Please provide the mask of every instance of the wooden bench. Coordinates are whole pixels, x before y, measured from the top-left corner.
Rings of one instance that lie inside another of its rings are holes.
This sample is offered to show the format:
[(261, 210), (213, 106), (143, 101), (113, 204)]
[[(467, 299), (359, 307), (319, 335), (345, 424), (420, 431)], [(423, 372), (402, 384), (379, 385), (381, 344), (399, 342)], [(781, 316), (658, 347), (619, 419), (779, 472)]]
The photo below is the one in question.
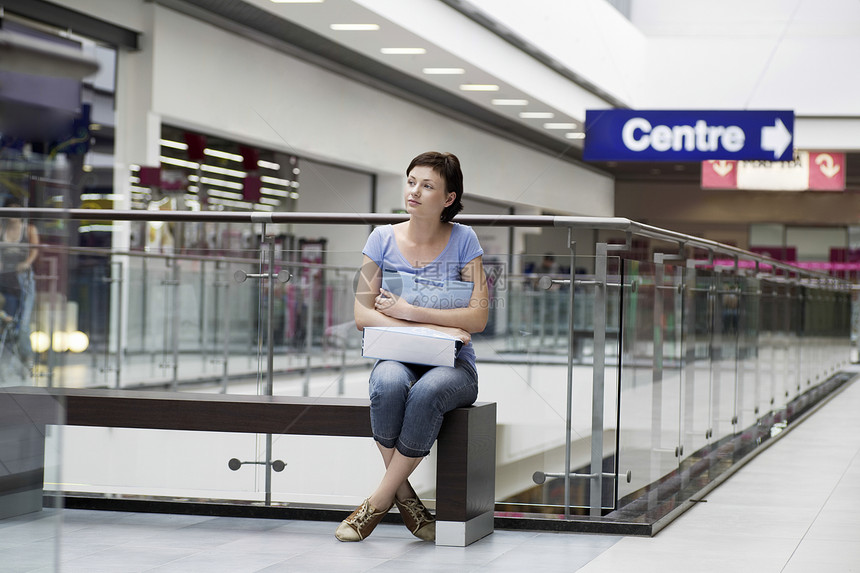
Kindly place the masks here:
[[(369, 401), (362, 399), (240, 395), (88, 389), (14, 387), (0, 389), (0, 509), (0, 518), (41, 510), (42, 504), (45, 425), (59, 425), (248, 433), (371, 437)], [(496, 403), (477, 403), (472, 406), (451, 411), (445, 417), (437, 442), (437, 476), (436, 491), (437, 545), (465, 546), (492, 532), (494, 516)]]

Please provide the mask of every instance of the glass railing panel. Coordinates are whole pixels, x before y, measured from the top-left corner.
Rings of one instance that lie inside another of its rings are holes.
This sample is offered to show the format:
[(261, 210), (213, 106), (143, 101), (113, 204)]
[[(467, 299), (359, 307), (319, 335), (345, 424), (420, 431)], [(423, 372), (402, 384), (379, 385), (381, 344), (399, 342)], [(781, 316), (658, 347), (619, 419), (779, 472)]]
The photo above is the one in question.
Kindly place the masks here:
[[(798, 379), (823, 380), (846, 351), (847, 295), (842, 319), (833, 296), (800, 300), (798, 290), (778, 280), (741, 278), (732, 270), (609, 258), (603, 285), (594, 255), (576, 257), (576, 282), (541, 288), (539, 271), (525, 272), (527, 261), (540, 262), (543, 255), (487, 254), (491, 299), (487, 330), (474, 336), (480, 381), (479, 400), (498, 403), (497, 506), (502, 512), (548, 514), (589, 513), (591, 480), (563, 475), (593, 473), (595, 457), (603, 475), (600, 506), (605, 514), (677, 470), (689, 470), (723, 440), (773, 411), (781, 411), (797, 391)], [(39, 278), (33, 327), (52, 341), (52, 333), (84, 332), (90, 344), (79, 352), (61, 344), (37, 351), (34, 384), (162, 389), (207, 393), (262, 394), (269, 392), (268, 349), (272, 350), (271, 391), (274, 395), (367, 398), (367, 380), (373, 360), (361, 357), (361, 334), (355, 329), (353, 311), (355, 273), (361, 261), (360, 251), (305, 251), (277, 247), (272, 265), (267, 244), (217, 253), (204, 250), (158, 253), (74, 249), (61, 255), (57, 279)], [(69, 468), (55, 490), (81, 493), (265, 503), (266, 437), (198, 433), (68, 428), (68, 449), (57, 456)], [(355, 506), (374, 487), (383, 469), (370, 438), (272, 436), (272, 459), (285, 462), (284, 471), (271, 474), (271, 503)], [(435, 484), (434, 452), (412, 481), (432, 505)], [(594, 378), (604, 394), (600, 435), (592, 435)], [(569, 281), (570, 258), (557, 256), (551, 278)], [(572, 377), (570, 449), (566, 445), (568, 363)], [(338, 467), (360, 467), (350, 484), (338, 484)], [(709, 471), (694, 477), (698, 486), (718, 474)], [(320, 466), (319, 459), (338, 459), (337, 468)], [(235, 471), (226, 464), (234, 458), (243, 464)], [(536, 483), (535, 472), (546, 474), (544, 483)]]
[(183, 342), (186, 348), (194, 349), (199, 353), (200, 371), (197, 377), (220, 387), (220, 391), (229, 393), (231, 380), (241, 375), (253, 377), (259, 372), (259, 338), (257, 325), (260, 299), (259, 288), (255, 281), (237, 282), (236, 271), (248, 274), (258, 271), (253, 252), (249, 251), (246, 257), (224, 258), (217, 260), (202, 256), (189, 271), (197, 274), (188, 278), (199, 284), (198, 288), (202, 298), (196, 303), (199, 310), (193, 321), (186, 322)]
[[(497, 506), (503, 512), (564, 514), (567, 501), (571, 513), (587, 513), (590, 502), (589, 479), (572, 478), (565, 484), (565, 462), (573, 473), (586, 474), (591, 471), (592, 451), (597, 445), (591, 436), (595, 345), (595, 288), (593, 275), (579, 274), (576, 278), (589, 284), (576, 284), (572, 291), (569, 282), (544, 289), (537, 285), (541, 274), (504, 276), (492, 269), (487, 274), (497, 286), (491, 292), (490, 328), (474, 338), (480, 379), (493, 381), (480, 384), (479, 401), (497, 401), (499, 430), (497, 437)], [(604, 319), (606, 324), (600, 347), (606, 359), (602, 375), (605, 408), (603, 413), (602, 454), (597, 456), (606, 472), (614, 472), (617, 381), (619, 294), (620, 276), (609, 274)], [(572, 428), (568, 461), (566, 455), (565, 423), (567, 396), (568, 346), (572, 346)], [(604, 478), (601, 506), (613, 508), (614, 480)], [(557, 280), (569, 281), (569, 266), (548, 275)], [(577, 266), (594, 268), (593, 257), (577, 256)], [(569, 340), (569, 313), (573, 294), (574, 340)], [(519, 258), (504, 255), (495, 258), (514, 261), (512, 268), (524, 268)], [(547, 475), (540, 485), (535, 482), (535, 472)], [(559, 265), (567, 265), (565, 257), (555, 257)]]
[[(19, 272), (14, 269), (4, 272), (4, 278), (0, 280), (0, 360), (0, 386), (52, 386), (61, 384), (62, 373), (57, 368), (65, 353), (72, 349), (79, 350), (86, 346), (86, 336), (82, 342), (78, 326), (73, 317), (74, 305), (68, 303), (67, 290), (71, 275), (71, 262), (66, 245), (69, 231), (67, 221), (29, 219), (26, 224), (35, 227), (40, 238), (39, 244), (34, 247), (39, 252), (31, 267)], [(0, 260), (9, 261), (29, 251), (29, 246), (22, 251), (21, 244), (0, 243)]]
[(739, 311), (740, 303), (739, 286), (737, 278), (730, 270), (716, 273), (713, 294), (714, 313), (712, 327), (711, 396), (711, 409), (709, 434), (711, 442), (719, 442), (722, 438), (732, 435), (735, 428), (737, 397), (738, 352), (739, 332)]
[(116, 331), (118, 314), (112, 310), (111, 301), (118, 283), (112, 281), (121, 279), (121, 266), (113, 265), (107, 249), (84, 249), (69, 251), (69, 279), (67, 291), (63, 293), (63, 300), (56, 311), (65, 319), (55, 322), (53, 328), (55, 333), (67, 332), (74, 329), (86, 337), (87, 345), (83, 348), (55, 349), (58, 366), (55, 370), (64, 386), (81, 387), (114, 387), (120, 382), (118, 356), (119, 346), (114, 342)]
[(850, 287), (844, 286), (837, 294), (838, 303), (834, 311), (833, 325), (828, 334), (828, 344), (834, 356), (834, 361), (841, 367), (847, 366), (853, 359), (853, 343), (851, 339), (853, 331), (853, 292), (845, 292)]
[[(179, 358), (186, 371), (179, 381), (198, 381), (211, 388), (217, 387), (221, 392), (235, 393), (231, 386), (232, 381), (260, 380), (267, 366), (265, 359), (266, 339), (268, 282), (266, 278), (250, 278), (254, 275), (268, 274), (268, 266), (260, 263), (260, 250), (249, 249), (244, 251), (231, 251), (228, 256), (215, 257), (207, 253), (190, 253), (195, 257), (178, 262), (182, 278), (179, 287), (172, 286), (184, 311), (178, 316), (171, 317), (172, 329), (178, 333), (179, 343), (184, 351)], [(283, 284), (275, 280), (277, 286)]]
[(508, 352), (523, 354), (535, 353), (540, 356), (555, 355), (566, 355), (567, 349), (566, 345), (568, 325), (566, 320), (569, 297), (567, 288), (556, 287), (548, 290), (540, 287), (539, 280), (543, 275), (556, 279), (569, 279), (570, 257), (557, 257), (543, 265), (544, 255), (525, 255), (512, 257), (505, 255), (485, 257), (492, 262), (485, 266), (493, 298), (504, 301), (504, 311), (491, 318), (490, 330), (497, 334), (504, 332)]
[[(607, 262), (606, 286), (604, 296), (600, 297), (600, 284), (590, 288), (593, 293), (592, 334), (596, 339), (602, 323), (603, 327), (602, 361), (595, 353), (592, 363), (592, 385), (599, 376), (603, 383), (603, 407), (602, 420), (603, 434), (600, 438), (603, 447), (602, 467), (596, 467), (596, 461), (591, 464), (590, 469), (591, 473), (602, 472), (601, 506), (605, 512), (618, 509), (618, 486), (627, 479), (619, 469), (619, 425), (621, 381), (621, 311), (627, 282), (625, 278), (625, 261), (622, 257), (614, 256), (610, 253)], [(580, 280), (586, 293), (588, 282), (599, 278), (598, 271), (599, 257), (594, 260), (595, 275), (592, 279), (582, 272)], [(592, 431), (592, 452), (595, 452), (595, 437)], [(602, 378), (598, 373), (602, 366)], [(591, 514), (596, 515), (592, 506)]]
[[(499, 409), (498, 502), (512, 511), (564, 512), (557, 478), (538, 486), (533, 479), (535, 471), (563, 472), (565, 460), (565, 405), (567, 398), (567, 310), (571, 292), (568, 285), (539, 291), (494, 270), (489, 329), (474, 338), (481, 384), (478, 401), (497, 401)], [(300, 265), (284, 265), (293, 275), (288, 283), (276, 283), (274, 306), (274, 395), (367, 397), (367, 378), (373, 361), (360, 356), (360, 335), (353, 323), (353, 268), (325, 266), (311, 279)], [(224, 337), (195, 336), (201, 328), (220, 331), (230, 316), (230, 393), (260, 393), (266, 363), (248, 368), (243, 357), (250, 339), (261, 348), (254, 356), (265, 355), (267, 328), (261, 328), (262, 308), (268, 307), (267, 288), (249, 280), (225, 289), (230, 295), (218, 295), (217, 284), (230, 279), (241, 264), (203, 267), (201, 261), (176, 260), (167, 265), (161, 257), (149, 257), (133, 263), (129, 287), (139, 302), (147, 299), (150, 310), (159, 308), (157, 301), (167, 301), (167, 308), (173, 308), (172, 291), (180, 295), (180, 322), (179, 357), (193, 366), (179, 369), (178, 390), (216, 392), (223, 390), (217, 376), (205, 382), (193, 367), (203, 368), (200, 355), (215, 356)], [(122, 444), (132, 440), (138, 452), (170, 452), (171, 476), (176, 475), (176, 495), (218, 497), (234, 486), (233, 498), (254, 501), (261, 496), (260, 468), (244, 466), (234, 475), (226, 470), (226, 458), (204, 464), (214, 478), (207, 483), (196, 456), (182, 457), (182, 450), (206, 450), (199, 438), (183, 436), (176, 444), (162, 432), (140, 431), (118, 432), (74, 428), (69, 439), (78, 449), (89, 443), (104, 444), (98, 451), (119, 453), (99, 456), (110, 468), (87, 465), (71, 452), (67, 481), (86, 485), (86, 490), (160, 497), (165, 492), (138, 465), (109, 461), (123, 458)], [(289, 464), (283, 474), (274, 474), (272, 498), (276, 502), (354, 502), (366, 496), (382, 467), (373, 463), (375, 449), (371, 440), (273, 436), (274, 457)], [(571, 466), (576, 471), (587, 473), (591, 462), (591, 405), (593, 372), (591, 364), (579, 364), (575, 372)], [(173, 340), (169, 313), (146, 312), (131, 303), (129, 312), (144, 318), (126, 323), (129, 330), (148, 334), (149, 338), (128, 336), (128, 349), (170, 357)], [(610, 363), (617, 352), (617, 337), (609, 336), (603, 341), (610, 365), (605, 371), (604, 448), (607, 472), (612, 470), (614, 447), (617, 369)], [(352, 459), (361, 467), (353, 486), (328, 487), (334, 470), (306, 461), (331, 448), (331, 459)], [(545, 296), (549, 307), (564, 309), (547, 313), (527, 330), (508, 321), (509, 303), (540, 308), (538, 296)], [(234, 457), (242, 461), (265, 462), (259, 439), (249, 441), (238, 435)], [(432, 501), (435, 472), (433, 463), (425, 463), (416, 478), (422, 494)], [(571, 503), (579, 508), (588, 506), (587, 483), (575, 482)], [(617, 332), (618, 302), (608, 303), (607, 330)], [(509, 349), (513, 330), (529, 350), (526, 357)], [(593, 355), (593, 331), (582, 328), (583, 346), (590, 348), (586, 361)], [(577, 287), (576, 296), (593, 297), (594, 285)], [(613, 480), (606, 480), (606, 507), (612, 507)], [(360, 252), (326, 254), (360, 261)], [(174, 263), (181, 265), (180, 288), (175, 285)], [(215, 304), (216, 296), (229, 296), (230, 304)], [(239, 473), (252, 476), (230, 485)], [(540, 338), (543, 323), (543, 347), (532, 339)], [(621, 290), (612, 286), (610, 300)], [(217, 315), (216, 306), (223, 307), (224, 315)], [(617, 286), (619, 276), (609, 278)], [(161, 375), (160, 384), (170, 377)]]
[[(55, 363), (68, 377), (68, 385), (133, 388), (156, 387), (176, 389), (194, 384), (229, 391), (254, 392), (267, 371), (269, 280), (254, 276), (268, 272), (268, 265), (259, 264), (259, 251), (232, 252), (233, 257), (218, 257), (187, 252), (178, 256), (148, 253), (114, 254), (104, 250), (85, 252), (73, 252), (71, 258), (75, 276), (63, 301), (63, 323), (72, 322), (89, 336), (89, 346), (78, 354), (67, 351), (54, 355)], [(358, 335), (352, 323), (352, 268), (323, 268), (316, 279), (325, 281), (317, 286), (304, 280), (300, 270), (283, 263), (275, 265), (275, 273), (287, 271), (275, 280), (272, 300), (274, 371), (282, 375), (344, 364), (344, 351), (356, 352)], [(59, 315), (46, 304), (40, 306), (39, 324)], [(128, 309), (123, 313), (115, 312), (118, 304)], [(308, 391), (299, 384), (297, 392)]]
[(762, 388), (760, 415), (763, 415), (773, 410), (775, 406), (780, 374), (780, 365), (779, 361), (781, 354), (779, 347), (780, 343), (779, 316), (780, 306), (778, 286), (770, 280), (762, 280), (760, 284), (760, 312), (759, 362)]
[(853, 358), (853, 345), (851, 339), (853, 328), (853, 292), (844, 292), (849, 288), (845, 286), (836, 294), (837, 300), (831, 327), (828, 331), (828, 344), (833, 354), (835, 363), (842, 367), (846, 366)]
[[(259, 264), (259, 252), (231, 252), (229, 257), (210, 257), (193, 253), (169, 256), (137, 253), (130, 257), (120, 256), (128, 262), (128, 317), (124, 327), (127, 345), (123, 354), (121, 387), (171, 389), (206, 392), (263, 393), (267, 369), (266, 354), (268, 330), (268, 281), (256, 277), (238, 281), (235, 273), (256, 274), (268, 272), (268, 266)], [(117, 451), (116, 455), (106, 454), (101, 460), (120, 460), (130, 441), (142, 452), (167, 452), (172, 460), (170, 477), (155, 484), (152, 471), (142, 471), (138, 464), (113, 463), (107, 468), (84, 464), (72, 452), (67, 479), (87, 492), (101, 491), (113, 494), (166, 495), (163, 486), (180, 496), (259, 500), (265, 494), (257, 478), (259, 467), (251, 465), (234, 474), (227, 466), (226, 458), (213, 467), (204, 462), (214, 479), (203, 478), (197, 458), (181, 455), (182, 450), (202, 451), (219, 436), (169, 432), (70, 428), (71, 444), (103, 443), (105, 452)], [(279, 376), (274, 393), (302, 395), (302, 378), (289, 375), (289, 368), (307, 370), (304, 355), (314, 358), (313, 368), (319, 368), (320, 340), (315, 341), (310, 353), (305, 352), (305, 339), (288, 329), (306, 325), (296, 320), (302, 305), (302, 291), (296, 286), (275, 281), (274, 314), (276, 321), (274, 370)], [(261, 437), (238, 435), (231, 436), (237, 460), (262, 461)], [(94, 362), (103, 354), (96, 346)], [(116, 342), (114, 337), (107, 345), (111, 350)], [(157, 458), (146, 462), (158, 467)], [(112, 378), (105, 386), (114, 387)], [(314, 388), (317, 396), (325, 392)], [(366, 397), (366, 379), (362, 395)]]
[(849, 355), (851, 363), (856, 363), (860, 362), (860, 292), (856, 291), (851, 291), (850, 298), (850, 311), (846, 313), (849, 321), (849, 326), (850, 338), (848, 342), (849, 350)]
[(816, 385), (821, 382), (822, 375), (821, 371), (827, 361), (824, 338), (826, 337), (827, 328), (830, 317), (828, 316), (829, 306), (825, 298), (828, 294), (817, 288), (808, 288), (804, 291), (806, 307), (806, 311), (804, 319), (805, 327), (806, 351), (805, 355), (810, 365), (806, 375), (810, 385)]
[(208, 503), (215, 500), (262, 501), (264, 497), (261, 475), (263, 466), (249, 464), (234, 472), (229, 466), (230, 459), (235, 458), (242, 462), (265, 460), (263, 438), (250, 434), (87, 427), (64, 427), (62, 456), (63, 478), (61, 483), (45, 483), (46, 490), (62, 492), (69, 495), (123, 498), (175, 499)]
[(738, 417), (737, 428), (744, 429), (755, 423), (764, 406), (759, 356), (760, 343), (759, 336), (761, 304), (760, 281), (752, 277), (740, 277), (739, 282), (739, 292), (737, 378), (737, 397), (738, 403), (736, 408)]
[[(686, 276), (686, 269), (682, 266), (667, 264), (662, 268), (662, 278), (658, 283), (661, 287), (658, 292), (661, 299), (662, 318), (660, 322), (662, 333), (662, 405), (661, 410), (662, 424), (665, 429), (662, 447), (679, 446), (683, 445), (682, 436), (681, 403), (683, 399), (684, 377), (684, 287)], [(678, 460), (682, 459), (685, 452), (679, 447)], [(670, 433), (674, 439), (671, 443), (669, 440)], [(658, 271), (660, 265), (655, 265)]]
[[(15, 551), (14, 563), (28, 570), (59, 571), (59, 551), (62, 529), (61, 505), (43, 495), (45, 484), (58, 484), (61, 480), (61, 428), (65, 418), (62, 405), (40, 388), (58, 383), (53, 371), (54, 357), (49, 326), (55, 325), (58, 332), (65, 327), (64, 293), (68, 264), (65, 248), (68, 234), (64, 221), (38, 221), (16, 216), (3, 216), (2, 227), (21, 237), (20, 241), (7, 240), (7, 236), (0, 238), (0, 388), (0, 540), (0, 545)], [(0, 151), (1, 204), (10, 194), (26, 201), (27, 190), (36, 194), (53, 185), (30, 171), (30, 160), (7, 161), (5, 149)], [(32, 157), (39, 171), (49, 168), (51, 161), (46, 157)], [(27, 239), (31, 225), (41, 237), (40, 244), (31, 246)], [(57, 349), (68, 342), (57, 337)], [(0, 559), (0, 570), (9, 564)], [(29, 261), (28, 256), (35, 255), (38, 250), (35, 260)], [(22, 553), (17, 548), (31, 548)]]
[[(167, 255), (138, 253), (118, 254), (103, 250), (84, 251), (75, 249), (70, 256), (78, 271), (68, 293), (68, 321), (77, 322), (90, 341), (84, 352), (67, 354), (64, 359), (68, 385), (116, 388), (176, 388), (180, 381), (184, 383), (212, 381), (220, 370), (207, 347), (211, 323), (209, 298), (216, 298), (212, 291), (227, 283), (227, 276), (206, 269), (216, 262), (196, 260), (193, 255)], [(230, 304), (219, 305), (219, 309), (248, 314), (246, 301), (239, 297)], [(241, 350), (243, 355), (255, 353), (251, 343)]]
[[(788, 327), (787, 342), (789, 349), (789, 353), (787, 381), (788, 401), (794, 400), (803, 392), (802, 375), (803, 316), (804, 288), (797, 284), (790, 284), (787, 290), (788, 306)], [(832, 306), (832, 301), (828, 301), (826, 306)]]
[(704, 454), (709, 441), (712, 424), (712, 378), (714, 359), (714, 312), (716, 293), (717, 275), (711, 270), (690, 266), (685, 270), (684, 311), (684, 360), (682, 414), (681, 422), (682, 468), (687, 469), (696, 465)]
[(800, 384), (804, 390), (817, 385), (848, 362), (850, 352), (845, 340), (846, 333), (850, 332), (850, 294), (821, 288), (805, 288), (802, 319), (803, 360), (801, 364)]
[(624, 278), (621, 372), (621, 401), (619, 429), (619, 479), (618, 496), (622, 503), (628, 498), (678, 468), (680, 378), (677, 360), (673, 365), (671, 356), (669, 372), (665, 372), (666, 358), (663, 351), (669, 349), (674, 353), (677, 340), (676, 322), (681, 318), (676, 315), (677, 282), (680, 276), (673, 267), (638, 261), (626, 260)]
[[(523, 255), (509, 257), (513, 269), (525, 268), (530, 270), (527, 274), (512, 274), (507, 276), (503, 295), (506, 306), (505, 314), (499, 317), (498, 327), (491, 321), (493, 332), (505, 332), (507, 350), (514, 353), (530, 353), (563, 355), (567, 354), (568, 310), (570, 304), (569, 287), (564, 284), (545, 291), (538, 285), (540, 277), (547, 276), (556, 280), (568, 281), (570, 277), (570, 266), (569, 257), (555, 256), (554, 272), (542, 273), (539, 266), (543, 255)], [(575, 340), (574, 362), (590, 362), (593, 352), (590, 335), (594, 328), (594, 285), (578, 286), (573, 303), (575, 333), (583, 333), (579, 341)], [(618, 323), (621, 303), (617, 297), (607, 297), (607, 316), (608, 334), (614, 339), (617, 335), (614, 325)], [(594, 281), (594, 275), (588, 273), (585, 269), (593, 269), (593, 255), (578, 255), (576, 265), (577, 269), (576, 280), (586, 284)], [(607, 349), (614, 361), (618, 360), (615, 347)], [(488, 277), (498, 272), (498, 266), (489, 266)]]
[(65, 418), (62, 405), (39, 389), (24, 388), (33, 392), (26, 395), (19, 395), (20, 387), (6, 386), (0, 388), (0, 540), (0, 549), (4, 555), (4, 562), (0, 569), (26, 571), (59, 571), (60, 547), (62, 528), (62, 504), (59, 500), (44, 496), (44, 488), (60, 483), (61, 443), (62, 422)]
[(774, 336), (774, 411), (783, 411), (790, 400), (792, 386), (790, 378), (791, 346), (791, 295), (789, 285), (779, 283), (774, 290), (774, 310), (776, 314), (774, 324), (775, 338)]

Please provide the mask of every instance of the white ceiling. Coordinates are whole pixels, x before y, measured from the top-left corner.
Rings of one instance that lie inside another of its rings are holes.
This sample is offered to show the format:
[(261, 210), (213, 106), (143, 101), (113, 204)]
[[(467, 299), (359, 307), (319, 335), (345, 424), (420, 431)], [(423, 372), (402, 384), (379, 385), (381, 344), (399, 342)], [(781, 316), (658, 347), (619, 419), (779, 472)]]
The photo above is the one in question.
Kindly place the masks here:
[[(717, 3), (700, 0), (632, 0), (629, 20), (605, 0), (328, 0), (312, 3), (281, 3), (270, 0), (155, 0), (179, 8), (193, 4), (220, 16), (228, 28), (232, 17), (253, 33), (267, 33), (310, 54), (335, 61), (341, 74), (353, 69), (360, 82), (370, 80), (443, 113), (448, 113), (509, 138), (575, 161), (581, 156), (581, 132), (586, 110), (628, 106), (635, 109), (794, 109), (797, 143), (808, 149), (860, 150), (860, 97), (860, 68), (850, 65), (852, 55), (860, 55), (860, 0), (727, 0)], [(593, 164), (598, 168), (624, 177), (666, 177), (661, 166), (634, 163), (625, 165)], [(374, 31), (341, 31), (330, 28), (334, 24), (375, 24)], [(495, 84), (495, 92), (463, 92), (461, 84)], [(424, 68), (463, 68), (462, 75), (426, 75)], [(384, 48), (421, 48), (423, 54), (383, 54)], [(675, 165), (670, 174), (696, 179), (691, 166)], [(520, 118), (520, 111), (553, 113), (553, 118)], [(493, 105), (494, 99), (527, 100), (527, 105)], [(546, 123), (569, 123), (573, 128), (548, 129)], [(290, 22), (290, 28), (278, 27), (278, 21)], [(306, 38), (295, 27), (311, 31)]]
[[(437, 0), (328, 0), (318, 3), (276, 3), (269, 0), (244, 0), (250, 4), (288, 20), (377, 61), (450, 92), (574, 147), (582, 148), (582, 127), (585, 109), (591, 107), (611, 107), (603, 100), (543, 65), (490, 31)], [(331, 24), (377, 24), (379, 28), (373, 31), (335, 31)], [(458, 75), (432, 75), (422, 72), (427, 68), (461, 68), (465, 73)], [(387, 48), (422, 48), (425, 54), (393, 55), (381, 52)], [(463, 91), (462, 84), (490, 84), (499, 86), (497, 91)], [(520, 112), (540, 112), (553, 114), (552, 118), (521, 118)], [(493, 100), (526, 100), (527, 105), (494, 105)], [(561, 130), (545, 125), (558, 123), (575, 125)]]

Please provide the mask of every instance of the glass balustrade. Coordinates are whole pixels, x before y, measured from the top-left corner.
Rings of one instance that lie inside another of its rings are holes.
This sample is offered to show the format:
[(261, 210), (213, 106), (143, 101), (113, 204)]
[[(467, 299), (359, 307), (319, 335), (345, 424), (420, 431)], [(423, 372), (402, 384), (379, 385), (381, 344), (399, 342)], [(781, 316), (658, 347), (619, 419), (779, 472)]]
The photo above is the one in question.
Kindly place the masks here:
[[(598, 244), (596, 252), (557, 258), (549, 275), (538, 270), (542, 254), (485, 253), (485, 266), (490, 289), (490, 315), (486, 331), (474, 337), (481, 383), (478, 400), (498, 403), (496, 514), (537, 519), (576, 516), (628, 522), (653, 520), (679, 506), (781, 430), (805, 409), (809, 392), (826, 385), (848, 361), (851, 348), (852, 294), (846, 283), (778, 269), (720, 266), (711, 259), (657, 254), (649, 258), (632, 258), (622, 245)], [(216, 393), (365, 398), (372, 360), (361, 357), (361, 336), (353, 321), (353, 292), (360, 251), (296, 250), (274, 241), (260, 225), (247, 224), (250, 245), (232, 249), (177, 249), (173, 252), (125, 251), (68, 246), (70, 221), (38, 219), (50, 240), (40, 245), (31, 327), (32, 365), (7, 336), (2, 347), (3, 386), (69, 387)], [(383, 470), (371, 439), (272, 435), (270, 455), (266, 436), (219, 433), (64, 427), (61, 452), (56, 446), (48, 458), (63, 474), (45, 478), (45, 489), (67, 495), (313, 507), (355, 506), (373, 489)], [(432, 506), (435, 485), (435, 450), (411, 481)], [(268, 473), (266, 462), (277, 460), (275, 473)]]

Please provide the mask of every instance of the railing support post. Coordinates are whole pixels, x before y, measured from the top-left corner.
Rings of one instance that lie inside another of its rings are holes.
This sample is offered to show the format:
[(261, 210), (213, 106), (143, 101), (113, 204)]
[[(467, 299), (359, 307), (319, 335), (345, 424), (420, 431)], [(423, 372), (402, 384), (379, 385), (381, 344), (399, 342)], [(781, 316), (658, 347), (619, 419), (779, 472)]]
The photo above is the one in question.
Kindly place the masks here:
[(173, 289), (173, 311), (171, 319), (172, 337), (173, 343), (172, 390), (176, 391), (178, 388), (178, 377), (179, 359), (180, 331), (179, 327), (180, 323), (180, 315), (181, 307), (179, 298), (180, 296), (180, 270), (179, 261), (175, 258), (170, 258), (173, 267), (171, 284)]
[[(274, 290), (275, 276), (274, 272), (275, 254), (275, 236), (266, 234), (266, 224), (262, 223), (262, 232), (264, 241), (268, 246), (268, 274), (267, 321), (267, 371), (265, 395), (273, 396), (274, 350)], [(272, 500), (272, 434), (265, 434), (265, 505), (270, 507)]]
[(573, 239), (573, 229), (568, 229), (568, 240), (570, 252), (570, 276), (568, 324), (567, 383), (565, 427), (565, 459), (564, 490), (564, 514), (567, 519), (570, 515), (570, 500), (571, 464), (572, 418), (573, 384), (573, 363), (575, 344), (574, 315), (576, 252), (576, 243)]
[[(605, 360), (608, 266), (608, 252), (613, 251), (622, 251), (627, 249), (627, 245), (610, 245), (606, 243), (597, 243), (595, 249), (595, 295), (593, 311), (593, 323), (594, 327), (593, 342), (592, 420), (591, 435), (591, 455), (590, 514), (590, 516), (602, 516), (603, 468), (605, 381)], [(574, 289), (573, 283), (570, 290)]]

